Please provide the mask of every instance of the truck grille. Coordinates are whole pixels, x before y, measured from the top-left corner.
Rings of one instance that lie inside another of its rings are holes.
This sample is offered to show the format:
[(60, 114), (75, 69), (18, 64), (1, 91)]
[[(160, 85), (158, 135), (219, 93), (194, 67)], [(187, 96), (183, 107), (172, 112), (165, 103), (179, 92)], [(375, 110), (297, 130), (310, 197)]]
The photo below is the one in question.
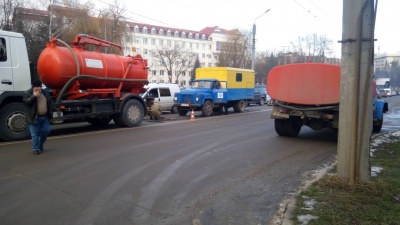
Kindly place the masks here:
[(183, 97), (183, 102), (185, 103), (189, 102), (193, 102), (193, 95), (189, 94), (185, 94), (181, 97)]

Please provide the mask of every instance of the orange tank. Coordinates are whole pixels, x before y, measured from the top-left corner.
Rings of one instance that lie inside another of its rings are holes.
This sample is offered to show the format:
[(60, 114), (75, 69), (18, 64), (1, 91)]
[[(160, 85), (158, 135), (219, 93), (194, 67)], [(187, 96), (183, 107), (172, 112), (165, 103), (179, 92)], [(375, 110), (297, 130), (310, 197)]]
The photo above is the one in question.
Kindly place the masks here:
[(294, 104), (311, 105), (322, 105), (339, 104), (340, 100), (340, 75), (341, 73), (339, 65), (316, 63), (302, 63), (300, 64), (291, 64), (274, 67), (269, 73), (267, 77), (267, 89), (268, 93), (272, 99)]
[[(80, 75), (89, 75), (101, 78), (138, 79), (147, 80), (148, 76), (147, 67), (147, 61), (142, 59), (141, 55), (137, 55), (133, 57), (129, 56), (121, 56), (114, 54), (104, 54), (97, 51), (87, 51), (84, 45), (77, 40), (70, 46), (75, 53), (78, 59), (80, 67)], [(39, 76), (44, 85), (52, 89), (60, 89), (73, 77), (77, 75), (77, 68), (75, 60), (70, 50), (66, 47), (61, 47), (56, 38), (51, 41), (47, 43), (47, 47), (42, 51), (39, 57), (37, 67)], [(79, 81), (79, 88), (83, 90), (88, 89), (118, 88), (119, 81), (95, 79), (83, 79)], [(141, 88), (144, 86), (143, 82), (124, 82), (120, 91), (129, 91), (135, 88)], [(100, 46), (106, 46), (111, 42), (103, 41), (95, 38), (92, 44)]]

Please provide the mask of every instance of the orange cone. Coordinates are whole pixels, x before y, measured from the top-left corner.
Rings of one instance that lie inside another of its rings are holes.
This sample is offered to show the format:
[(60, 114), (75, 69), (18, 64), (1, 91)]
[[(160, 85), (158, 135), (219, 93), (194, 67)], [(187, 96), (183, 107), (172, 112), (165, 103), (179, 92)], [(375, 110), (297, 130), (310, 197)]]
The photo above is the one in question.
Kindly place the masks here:
[(191, 117), (190, 121), (194, 121), (195, 120), (194, 111), (192, 108)]

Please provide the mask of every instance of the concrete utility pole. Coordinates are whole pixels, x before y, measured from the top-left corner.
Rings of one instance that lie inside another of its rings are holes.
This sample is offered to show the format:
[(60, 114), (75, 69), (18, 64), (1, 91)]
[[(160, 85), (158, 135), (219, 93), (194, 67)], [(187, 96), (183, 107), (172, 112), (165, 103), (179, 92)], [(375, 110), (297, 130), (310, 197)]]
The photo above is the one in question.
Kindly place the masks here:
[(256, 38), (255, 40), (256, 30), (256, 26), (255, 21), (259, 18), (265, 14), (269, 11), (271, 10), (269, 9), (267, 10), (262, 14), (256, 18), (254, 19), (253, 28), (253, 37), (252, 54), (252, 65), (251, 69), (254, 70), (255, 68), (255, 46)]
[(375, 12), (373, 0), (343, 0), (343, 21), (342, 42), (341, 77), (339, 120), (338, 161), (337, 166), (338, 176), (349, 180), (349, 185), (354, 185), (356, 181), (367, 181), (370, 177), (369, 155), (370, 139), (372, 131), (373, 92), (372, 87), (373, 71), (372, 73), (373, 57), (374, 35)]

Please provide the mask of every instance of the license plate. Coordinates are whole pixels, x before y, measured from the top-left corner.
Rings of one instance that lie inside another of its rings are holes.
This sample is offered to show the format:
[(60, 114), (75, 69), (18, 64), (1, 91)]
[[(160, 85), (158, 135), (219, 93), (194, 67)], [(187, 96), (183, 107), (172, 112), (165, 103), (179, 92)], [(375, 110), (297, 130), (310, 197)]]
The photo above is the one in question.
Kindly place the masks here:
[(185, 107), (189, 107), (189, 104), (181, 104), (181, 106)]

